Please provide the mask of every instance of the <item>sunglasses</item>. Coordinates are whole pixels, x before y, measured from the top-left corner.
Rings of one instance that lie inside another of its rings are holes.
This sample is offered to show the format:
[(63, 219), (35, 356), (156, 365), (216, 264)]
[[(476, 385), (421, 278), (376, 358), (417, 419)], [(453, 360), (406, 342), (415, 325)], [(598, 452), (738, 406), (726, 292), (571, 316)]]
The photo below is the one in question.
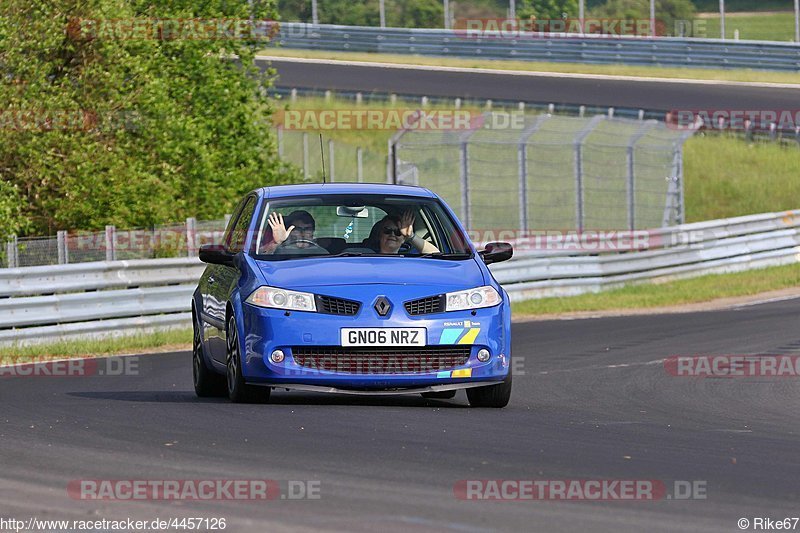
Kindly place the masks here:
[(398, 237), (402, 235), (402, 234), (399, 228), (394, 228), (384, 227), (382, 231), (383, 235), (392, 235), (392, 234)]

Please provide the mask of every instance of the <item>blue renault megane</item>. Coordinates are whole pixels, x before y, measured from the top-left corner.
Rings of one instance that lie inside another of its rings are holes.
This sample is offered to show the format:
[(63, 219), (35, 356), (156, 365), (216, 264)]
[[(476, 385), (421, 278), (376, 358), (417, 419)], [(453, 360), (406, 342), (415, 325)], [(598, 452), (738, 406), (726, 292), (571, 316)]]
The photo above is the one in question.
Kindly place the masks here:
[(267, 402), (272, 388), (360, 394), (394, 394), (419, 393), (428, 398), (453, 398), (458, 389), (465, 389), (472, 407), (505, 407), (509, 401), (512, 383), (511, 369), (510, 306), (508, 295), (495, 280), (486, 265), (511, 258), (513, 251), (508, 243), (491, 243), (477, 252), (452, 210), (435, 193), (420, 187), (370, 184), (326, 184), (266, 187), (247, 194), (233, 214), (221, 245), (202, 246), (199, 258), (208, 265), (193, 296), (192, 313), (194, 330), (193, 371), (197, 396), (228, 395), (233, 402)]

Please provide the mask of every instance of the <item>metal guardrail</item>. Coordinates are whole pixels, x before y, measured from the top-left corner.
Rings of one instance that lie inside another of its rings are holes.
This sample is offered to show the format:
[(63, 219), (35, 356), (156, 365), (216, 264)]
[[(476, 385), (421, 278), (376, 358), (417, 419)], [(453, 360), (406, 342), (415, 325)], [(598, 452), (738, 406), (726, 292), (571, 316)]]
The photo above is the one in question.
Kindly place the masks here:
[[(0, 344), (25, 344), (98, 335), (109, 335), (177, 327), (190, 327), (191, 294), (205, 266), (195, 258), (181, 258), (87, 263), (71, 265), (31, 267), (0, 270)], [(516, 241), (517, 251), (513, 260), (492, 266), (492, 271), (515, 301), (531, 298), (574, 295), (647, 281), (660, 281), (714, 273), (731, 272), (800, 262), (800, 210), (681, 225), (646, 233), (649, 245), (642, 251), (599, 253), (588, 250), (525, 250), (526, 240)], [(691, 236), (689, 244), (674, 246), (675, 236)]]
[(275, 43), (287, 48), (361, 52), (408, 54), (529, 61), (670, 66), (714, 68), (741, 68), (800, 72), (800, 45), (793, 43), (658, 37), (654, 38), (632, 37), (611, 38), (606, 36), (563, 34), (521, 34), (516, 38), (510, 38), (499, 33), (484, 32), (485, 37), (472, 37), (463, 30), (384, 28), (296, 23), (283, 23)]

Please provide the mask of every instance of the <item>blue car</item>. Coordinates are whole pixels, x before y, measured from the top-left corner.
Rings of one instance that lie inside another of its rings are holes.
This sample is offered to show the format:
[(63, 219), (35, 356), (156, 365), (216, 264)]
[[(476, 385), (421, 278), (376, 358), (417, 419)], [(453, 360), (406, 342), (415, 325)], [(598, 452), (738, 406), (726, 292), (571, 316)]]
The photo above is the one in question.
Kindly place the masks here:
[(492, 243), (477, 252), (448, 204), (429, 190), (408, 185), (338, 184), (277, 186), (258, 189), (246, 195), (233, 214), (222, 244), (202, 246), (199, 258), (208, 265), (192, 298), (194, 387), (199, 397), (226, 395), (234, 402), (267, 402), (272, 388), (360, 394), (421, 394), (428, 398), (453, 398), (459, 389), (465, 389), (470, 405), (477, 407), (505, 407), (510, 399), (512, 382), (511, 369), (510, 306), (508, 295), (496, 281), (486, 265), (511, 258), (513, 251), (509, 243)]

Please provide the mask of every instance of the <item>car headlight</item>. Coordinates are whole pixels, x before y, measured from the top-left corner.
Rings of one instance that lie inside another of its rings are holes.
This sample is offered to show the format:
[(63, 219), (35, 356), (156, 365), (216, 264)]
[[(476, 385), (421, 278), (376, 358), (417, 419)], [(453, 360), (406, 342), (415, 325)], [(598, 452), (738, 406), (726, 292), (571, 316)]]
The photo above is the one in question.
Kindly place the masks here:
[(449, 293), (446, 294), (446, 311), (452, 311), (473, 309), (489, 307), (499, 304), (501, 302), (501, 298), (498, 292), (490, 286), (484, 286), (473, 289)]
[(315, 312), (316, 308), (314, 294), (263, 286), (257, 289), (246, 299), (246, 302), (256, 306), (270, 308), (300, 311), (306, 311)]

